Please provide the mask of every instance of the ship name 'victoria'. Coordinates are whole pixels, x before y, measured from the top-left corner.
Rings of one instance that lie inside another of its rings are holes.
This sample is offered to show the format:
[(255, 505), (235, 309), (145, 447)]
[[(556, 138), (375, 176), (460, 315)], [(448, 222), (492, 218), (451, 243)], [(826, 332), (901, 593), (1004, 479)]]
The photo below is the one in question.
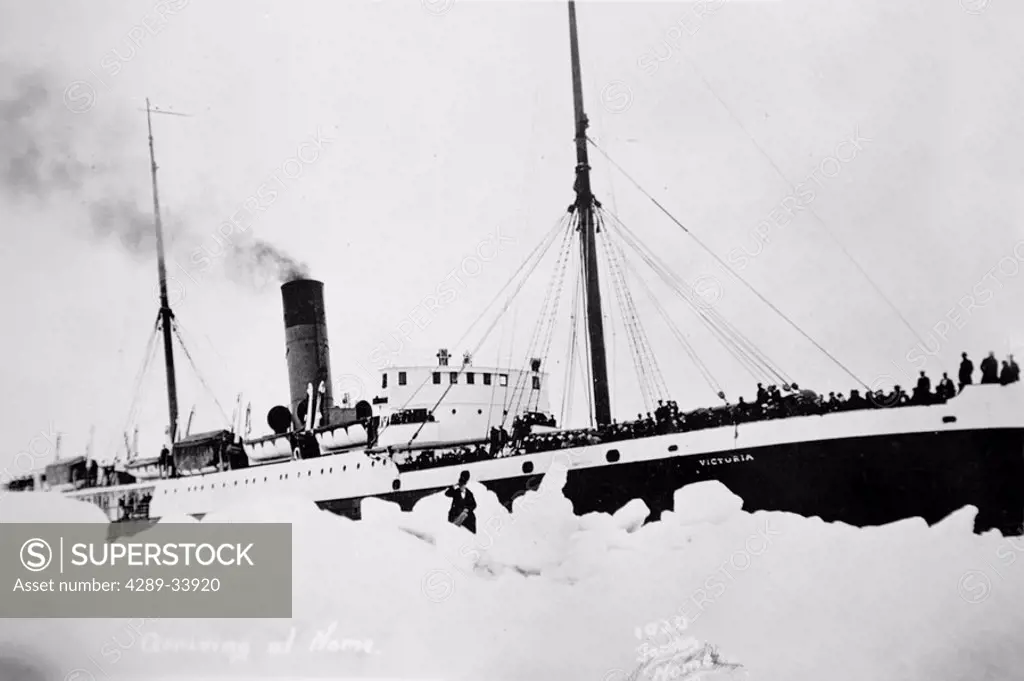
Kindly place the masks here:
[(700, 466), (709, 466), (742, 462), (751, 461), (755, 460), (751, 454), (745, 454), (743, 455), (736, 455), (732, 456), (706, 459), (698, 459)]

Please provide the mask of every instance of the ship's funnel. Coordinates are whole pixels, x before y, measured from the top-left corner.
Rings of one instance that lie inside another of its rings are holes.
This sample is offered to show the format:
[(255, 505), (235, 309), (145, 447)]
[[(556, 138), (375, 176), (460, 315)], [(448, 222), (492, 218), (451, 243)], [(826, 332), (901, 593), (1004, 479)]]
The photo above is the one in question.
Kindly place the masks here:
[(322, 282), (308, 279), (297, 279), (283, 284), (281, 288), (283, 305), (291, 413), (301, 419), (305, 414), (305, 404), (308, 384), (312, 384), (316, 391), (323, 382), (325, 390), (319, 405), (323, 424), (329, 424), (333, 402), (328, 340)]

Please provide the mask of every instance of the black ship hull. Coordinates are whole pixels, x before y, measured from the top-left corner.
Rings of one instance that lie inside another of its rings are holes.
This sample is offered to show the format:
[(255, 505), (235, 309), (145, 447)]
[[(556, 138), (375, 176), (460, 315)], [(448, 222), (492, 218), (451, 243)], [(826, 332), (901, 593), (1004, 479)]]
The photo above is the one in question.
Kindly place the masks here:
[[(577, 515), (593, 512), (613, 513), (634, 498), (642, 499), (651, 510), (649, 522), (672, 508), (675, 490), (698, 481), (718, 480), (744, 500), (744, 511), (783, 511), (861, 527), (879, 525), (917, 516), (932, 524), (969, 504), (979, 508), (974, 531), (998, 530), (1005, 535), (1024, 535), (1024, 427), (879, 435), (785, 443), (704, 454), (690, 454), (569, 469), (563, 493), (570, 500)], [(539, 487), (542, 474), (526, 474), (482, 481), (509, 510), (515, 498)], [(423, 497), (442, 491), (442, 486), (372, 496), (396, 503), (408, 512)], [(319, 507), (358, 520), (361, 497), (318, 501)], [(636, 440), (603, 445), (610, 453), (645, 440)]]

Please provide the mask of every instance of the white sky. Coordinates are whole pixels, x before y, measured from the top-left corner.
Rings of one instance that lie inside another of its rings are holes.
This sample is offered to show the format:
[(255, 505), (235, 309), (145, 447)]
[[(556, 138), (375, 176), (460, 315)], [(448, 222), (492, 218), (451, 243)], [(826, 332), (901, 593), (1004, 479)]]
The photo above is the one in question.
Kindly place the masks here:
[[(456, 342), (572, 200), (574, 158), (566, 8), (561, 2), (185, 2), (156, 6), (150, 1), (71, 3), (0, 1), (0, 92), (10, 102), (18, 78), (31, 74), (50, 96), (18, 130), (31, 129), (45, 169), (68, 156), (89, 168), (77, 190), (50, 187), (37, 199), (8, 186), (0, 195), (2, 301), (0, 470), (42, 433), (65, 432), (65, 455), (81, 452), (95, 423), (97, 456), (120, 446), (135, 377), (157, 309), (155, 259), (93, 234), (87, 211), (99, 199), (133, 199), (144, 212), (150, 205), (143, 99), (195, 116), (154, 118), (164, 219), (189, 234), (173, 250), (196, 281), (178, 272), (176, 311), (203, 375), (229, 415), (237, 392), (253, 403), (254, 434), (264, 432), (266, 410), (287, 400), (280, 295), (273, 283), (254, 293), (218, 260), (202, 275), (188, 262), (197, 243), (213, 249), (218, 226), (242, 205), (318, 132), (331, 139), (248, 230), (306, 265), (325, 284), (335, 383), (354, 393), (369, 392), (371, 356), (417, 305), (498, 228), (511, 239), (411, 341), (423, 356)], [(910, 0), (723, 2), (712, 15), (696, 16), (695, 4), (583, 2), (578, 8), (590, 136), (724, 261), (758, 249), (753, 229), (817, 168), (814, 202), (787, 227), (772, 229), (761, 252), (741, 275), (867, 383), (890, 375), (907, 387), (916, 371), (906, 356), (918, 341), (842, 251), (848, 251), (939, 354), (929, 365), (934, 381), (942, 363), (954, 376), (959, 353), (1024, 351), (1022, 283), (1021, 167), (1024, 50), (1016, 33), (1024, 8), (1008, 2)], [(595, 190), (601, 200), (687, 281), (713, 281), (722, 295), (715, 307), (806, 388), (848, 391), (854, 383), (726, 273), (592, 149)], [(683, 405), (712, 404), (711, 393), (635, 285), (633, 291), (670, 390)], [(729, 395), (751, 394), (754, 382), (716, 346), (691, 313), (673, 314)], [(166, 416), (160, 354), (149, 375), (140, 426), (143, 448), (157, 448)], [(623, 331), (612, 340), (616, 412), (625, 419), (641, 408)], [(223, 424), (178, 350), (181, 420), (197, 404), (194, 432)], [(515, 309), (515, 345), (521, 360), (552, 268), (550, 258)], [(0, 122), (0, 178), (25, 143)], [(513, 336), (510, 323), (498, 326), (478, 362), (506, 353)], [(869, 140), (847, 163), (820, 165), (857, 132)], [(943, 340), (934, 329), (969, 294), (977, 307), (954, 315)], [(560, 384), (565, 345), (557, 337), (547, 366)]]

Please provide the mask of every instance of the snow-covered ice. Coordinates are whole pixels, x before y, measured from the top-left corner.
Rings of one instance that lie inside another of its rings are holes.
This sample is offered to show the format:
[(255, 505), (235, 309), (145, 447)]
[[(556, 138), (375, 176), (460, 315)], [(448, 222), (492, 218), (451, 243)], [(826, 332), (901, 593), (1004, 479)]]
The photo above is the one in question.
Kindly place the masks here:
[[(797, 681), (1024, 679), (1024, 538), (972, 533), (975, 510), (968, 506), (931, 528), (918, 518), (864, 530), (785, 513), (743, 512), (742, 501), (718, 482), (696, 484), (676, 493), (674, 510), (644, 525), (648, 508), (634, 501), (616, 513), (576, 516), (561, 492), (565, 472), (556, 471), (535, 491), (518, 498), (510, 515), (480, 483), (470, 485), (478, 501), (478, 535), (446, 523), (448, 500), (440, 494), (421, 500), (411, 514), (378, 499), (366, 502), (361, 522), (334, 516), (300, 500), (274, 500), (209, 515), (202, 522), (291, 522), (293, 526), (293, 620), (202, 620), (150, 622), (132, 633), (121, 620), (45, 622), (72, 646), (58, 646), (62, 668), (83, 667), (81, 657), (93, 644), (94, 679), (152, 673), (314, 676), (621, 681), (635, 668), (646, 625), (655, 623), (652, 648), (669, 642), (663, 627), (685, 628), (685, 636), (716, 646), (723, 657), (743, 664), (740, 671), (705, 678)], [(85, 517), (84, 504), (56, 499), (47, 508), (28, 501), (16, 508), (0, 499), (0, 522), (39, 513), (51, 520)], [(233, 641), (235, 654), (155, 653), (160, 641), (176, 639)], [(95, 652), (112, 639), (123, 653), (115, 665)], [(268, 641), (287, 642), (291, 645), (269, 656)], [(330, 652), (327, 640), (345, 641), (344, 650)], [(15, 638), (28, 630), (4, 621)]]

